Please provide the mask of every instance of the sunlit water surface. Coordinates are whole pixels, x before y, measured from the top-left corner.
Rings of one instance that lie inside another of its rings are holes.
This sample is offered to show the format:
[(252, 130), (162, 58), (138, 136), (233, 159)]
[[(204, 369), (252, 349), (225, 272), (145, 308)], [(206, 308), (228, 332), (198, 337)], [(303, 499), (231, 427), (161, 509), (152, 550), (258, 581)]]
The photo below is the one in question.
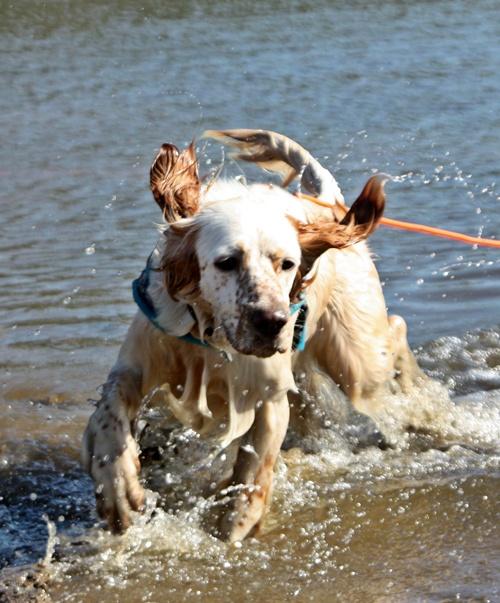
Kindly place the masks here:
[[(390, 311), (402, 314), (409, 324), (410, 342), (425, 370), (448, 389), (430, 387), (411, 400), (389, 400), (381, 423), (395, 446), (384, 451), (371, 446), (354, 450), (341, 424), (306, 452), (292, 446), (279, 460), (275, 498), (262, 534), (238, 547), (221, 543), (203, 530), (203, 518), (218, 510), (215, 498), (199, 498), (190, 489), (196, 478), (180, 458), (156, 469), (161, 481), (184, 496), (172, 509), (151, 490), (147, 512), (123, 538), (110, 537), (96, 521), (91, 484), (78, 465), (80, 437), (88, 416), (134, 312), (129, 286), (154, 244), (159, 214), (147, 190), (147, 173), (156, 149), (164, 140), (184, 144), (207, 128), (258, 127), (278, 130), (304, 143), (335, 175), (350, 201), (373, 170), (384, 170), (397, 178), (389, 187), (387, 215), (495, 238), (500, 234), (498, 209), (500, 28), (497, 2), (267, 2), (85, 2), (20, 0), (0, 7), (3, 84), (0, 97), (2, 202), (0, 253), (1, 328), (0, 462), (0, 600), (107, 601), (409, 601), (499, 601), (500, 259), (497, 251), (381, 229), (371, 238)], [(224, 158), (218, 145), (199, 147), (206, 172)], [(203, 445), (192, 433), (178, 434), (188, 450), (203, 457)], [(228, 174), (243, 169), (226, 162)], [(43, 570), (32, 564), (45, 557)], [(408, 430), (415, 422), (427, 429)]]

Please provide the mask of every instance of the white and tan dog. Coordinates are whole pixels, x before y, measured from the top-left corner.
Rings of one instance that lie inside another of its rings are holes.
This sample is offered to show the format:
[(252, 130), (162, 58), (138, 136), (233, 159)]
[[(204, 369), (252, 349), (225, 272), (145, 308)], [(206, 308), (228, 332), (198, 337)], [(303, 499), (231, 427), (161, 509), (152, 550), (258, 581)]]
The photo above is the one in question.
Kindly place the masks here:
[[(180, 153), (173, 145), (163, 145), (151, 169), (151, 188), (168, 224), (141, 277), (133, 285), (139, 309), (84, 434), (83, 463), (95, 481), (98, 512), (115, 531), (123, 531), (130, 523), (130, 511), (142, 508), (144, 496), (139, 480), (138, 448), (132, 430), (144, 396), (159, 390), (178, 421), (203, 434), (209, 434), (223, 444), (241, 443), (231, 480), (243, 488), (221, 523), (220, 536), (233, 542), (256, 530), (270, 501), (274, 466), (289, 424), (291, 400), (315, 399), (325, 381), (338, 384), (359, 410), (368, 413), (379, 392), (389, 387), (408, 388), (419, 373), (406, 341), (406, 327), (400, 317), (388, 317), (379, 279), (366, 245), (361, 241), (373, 231), (384, 208), (383, 177), (372, 176), (347, 214), (334, 177), (297, 143), (277, 133), (257, 130), (235, 130), (208, 134), (240, 149), (238, 157), (284, 174), (286, 185), (299, 175), (302, 187), (315, 196), (337, 204), (333, 210), (298, 197), (277, 186), (221, 180), (202, 186), (193, 146)], [(294, 421), (307, 421), (307, 411), (294, 414)]]

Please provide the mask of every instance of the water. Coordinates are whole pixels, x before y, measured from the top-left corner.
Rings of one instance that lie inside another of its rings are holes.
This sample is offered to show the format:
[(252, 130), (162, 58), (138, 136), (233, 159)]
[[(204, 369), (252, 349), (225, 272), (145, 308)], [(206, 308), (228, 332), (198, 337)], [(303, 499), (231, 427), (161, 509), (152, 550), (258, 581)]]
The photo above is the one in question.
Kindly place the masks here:
[[(422, 392), (416, 401), (392, 401), (385, 422), (400, 445), (385, 452), (370, 447), (354, 453), (340, 432), (311, 455), (288, 449), (279, 464), (275, 500), (263, 535), (235, 549), (213, 539), (199, 526), (204, 503), (198, 500), (176, 515), (160, 510), (141, 519), (141, 525), (119, 540), (97, 528), (90, 482), (78, 466), (80, 436), (95, 399), (134, 312), (129, 283), (140, 271), (155, 240), (159, 214), (147, 188), (148, 168), (158, 146), (166, 140), (182, 145), (207, 128), (258, 127), (278, 130), (302, 142), (335, 174), (350, 201), (374, 169), (398, 176), (388, 187), (388, 216), (436, 225), (486, 237), (499, 237), (498, 141), (500, 82), (500, 28), (495, 0), (464, 2), (221, 2), (77, 2), (20, 2), (0, 4), (0, 23), (3, 75), (0, 112), (4, 144), (1, 149), (0, 329), (2, 374), (0, 400), (0, 564), (5, 567), (0, 584), (22, 585), (18, 599), (50, 597), (55, 601), (259, 600), (351, 601), (492, 601), (500, 599), (498, 529), (500, 374), (500, 261), (498, 252), (380, 228), (372, 240), (390, 311), (402, 314), (409, 324), (410, 341), (426, 371), (450, 390), (452, 403), (439, 391)], [(45, 557), (48, 533), (46, 516), (56, 530), (55, 559), (38, 575), (26, 578), (32, 563)], [(207, 145), (202, 154), (208, 169), (222, 159), (220, 147)], [(407, 434), (410, 417), (429, 427)]]

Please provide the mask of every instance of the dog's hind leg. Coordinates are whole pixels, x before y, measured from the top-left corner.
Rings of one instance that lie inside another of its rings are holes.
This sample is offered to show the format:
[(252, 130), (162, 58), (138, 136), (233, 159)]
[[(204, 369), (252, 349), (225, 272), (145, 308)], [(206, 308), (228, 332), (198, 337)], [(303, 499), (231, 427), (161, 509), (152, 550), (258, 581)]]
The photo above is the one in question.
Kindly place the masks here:
[(288, 426), (289, 414), (288, 400), (286, 396), (281, 399), (264, 403), (257, 413), (252, 427), (239, 451), (233, 475), (232, 483), (236, 488), (241, 487), (233, 507), (222, 519), (220, 531), (221, 537), (231, 542), (239, 541), (257, 530), (271, 500), (274, 468)]
[(126, 367), (118, 365), (110, 374), (104, 387), (102, 397), (85, 430), (82, 449), (82, 461), (85, 468), (91, 475), (94, 481), (98, 514), (107, 522), (112, 531), (120, 533), (130, 525), (130, 510), (137, 511), (143, 506), (144, 492), (138, 480), (139, 468), (138, 449), (132, 433), (132, 425), (138, 410), (141, 399), (141, 373)]
[(415, 358), (408, 344), (407, 337), (407, 326), (405, 320), (401, 317), (397, 315), (391, 315), (389, 318), (389, 324), (393, 347), (393, 353), (395, 380), (401, 389), (403, 393), (408, 393), (418, 380), (425, 379), (426, 377), (419, 367)]

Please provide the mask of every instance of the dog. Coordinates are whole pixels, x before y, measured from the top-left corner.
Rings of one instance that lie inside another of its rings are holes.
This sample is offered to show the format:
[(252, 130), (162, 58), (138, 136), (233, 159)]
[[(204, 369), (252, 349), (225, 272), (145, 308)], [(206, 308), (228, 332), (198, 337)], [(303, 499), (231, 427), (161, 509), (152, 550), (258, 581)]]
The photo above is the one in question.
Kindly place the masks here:
[[(211, 131), (206, 134), (237, 149), (236, 157), (283, 175), (283, 185), (216, 179), (203, 184), (198, 173), (198, 164), (193, 144), (181, 152), (173, 144), (164, 144), (151, 167), (150, 178), (151, 191), (166, 221), (158, 243), (140, 277), (133, 283), (134, 297), (139, 307), (83, 437), (83, 464), (95, 482), (97, 510), (114, 532), (123, 532), (131, 524), (131, 511), (141, 511), (145, 493), (139, 481), (139, 451), (133, 431), (142, 400), (153, 391), (159, 392), (177, 420), (201, 434), (215, 438), (222, 446), (239, 445), (230, 482), (240, 488), (234, 503), (221, 518), (218, 536), (233, 543), (257, 532), (270, 503), (274, 467), (291, 418), (294, 423), (314, 429), (314, 422), (308, 415), (308, 400), (320, 398), (324, 384), (339, 386), (357, 410), (370, 415), (380, 391), (411, 388), (420, 374), (406, 340), (406, 325), (401, 317), (388, 316), (379, 278), (364, 239), (374, 231), (385, 207), (384, 176), (372, 176), (348, 211), (334, 177), (302, 146), (281, 134), (260, 130)], [(313, 199), (294, 194), (285, 189), (296, 178)]]

